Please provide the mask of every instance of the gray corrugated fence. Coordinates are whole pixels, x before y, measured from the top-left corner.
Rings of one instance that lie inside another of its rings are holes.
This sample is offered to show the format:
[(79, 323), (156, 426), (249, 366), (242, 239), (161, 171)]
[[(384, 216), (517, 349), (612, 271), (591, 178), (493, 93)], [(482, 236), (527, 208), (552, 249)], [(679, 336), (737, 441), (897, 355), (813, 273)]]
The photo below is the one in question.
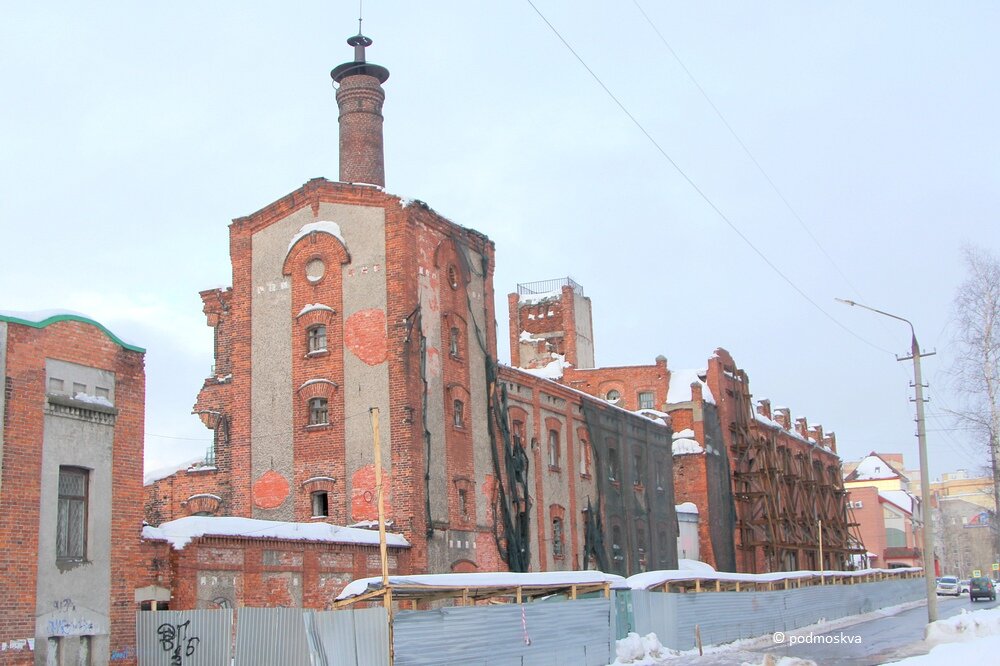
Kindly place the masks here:
[(610, 600), (602, 598), (557, 602), (537, 602), (523, 605), (509, 604), (490, 606), (451, 607), (430, 611), (401, 611), (395, 614), (394, 627), (395, 662), (400, 666), (462, 665), (550, 666), (563, 664), (577, 666), (603, 666), (611, 661), (613, 637)]
[(230, 663), (233, 614), (231, 609), (210, 610), (137, 612), (136, 637), (138, 663), (144, 666), (168, 666), (179, 663), (189, 666), (216, 666)]
[(306, 612), (299, 608), (257, 608), (243, 607), (238, 610), (238, 628), (236, 640), (235, 666), (270, 666), (278, 663), (284, 666), (310, 666), (309, 648), (306, 636), (306, 625), (303, 617)]
[(380, 607), (305, 613), (307, 633), (314, 666), (386, 666), (388, 662), (388, 629), (385, 609)]
[(685, 650), (695, 647), (694, 628), (699, 625), (703, 644), (715, 644), (802, 627), (816, 622), (869, 612), (881, 608), (922, 598), (925, 592), (925, 581), (921, 578), (915, 578), (846, 585), (813, 586), (796, 589), (772, 591), (712, 592), (683, 594), (646, 591), (632, 591), (633, 631), (642, 635), (654, 631), (663, 645), (672, 649)]

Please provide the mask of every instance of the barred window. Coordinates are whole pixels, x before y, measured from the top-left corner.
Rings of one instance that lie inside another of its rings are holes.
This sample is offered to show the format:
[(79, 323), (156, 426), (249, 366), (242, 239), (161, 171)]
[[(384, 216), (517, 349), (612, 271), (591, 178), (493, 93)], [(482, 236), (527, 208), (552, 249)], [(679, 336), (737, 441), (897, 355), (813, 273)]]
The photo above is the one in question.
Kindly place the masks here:
[(642, 409), (654, 409), (655, 401), (654, 392), (639, 392), (638, 396), (639, 408)]
[(87, 507), (88, 499), (89, 471), (81, 468), (61, 466), (59, 470), (57, 520), (57, 560), (67, 562), (83, 562), (86, 557)]

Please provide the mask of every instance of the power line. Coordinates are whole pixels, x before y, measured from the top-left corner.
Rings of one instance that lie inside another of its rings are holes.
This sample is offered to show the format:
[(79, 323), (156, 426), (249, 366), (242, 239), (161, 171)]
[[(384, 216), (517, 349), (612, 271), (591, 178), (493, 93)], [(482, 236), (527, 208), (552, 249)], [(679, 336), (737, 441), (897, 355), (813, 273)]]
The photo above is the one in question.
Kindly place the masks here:
[(589, 66), (531, 0), (526, 0), (535, 12), (598, 84), (663, 157), (702, 199), (730, 228), (755, 253), (783, 280), (804, 299), (833, 323), (862, 342), (889, 355), (893, 353), (862, 337), (835, 318), (818, 304), (802, 289), (776, 266), (724, 213), (667, 152)]

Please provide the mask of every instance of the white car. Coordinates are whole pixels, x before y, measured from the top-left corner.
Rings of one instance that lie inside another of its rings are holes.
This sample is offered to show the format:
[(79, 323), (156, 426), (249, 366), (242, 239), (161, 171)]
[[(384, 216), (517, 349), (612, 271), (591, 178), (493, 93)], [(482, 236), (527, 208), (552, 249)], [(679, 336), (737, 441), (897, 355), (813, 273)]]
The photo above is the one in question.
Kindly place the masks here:
[(946, 576), (938, 579), (936, 590), (936, 594), (941, 595), (952, 595), (957, 597), (962, 595), (960, 583), (956, 576)]

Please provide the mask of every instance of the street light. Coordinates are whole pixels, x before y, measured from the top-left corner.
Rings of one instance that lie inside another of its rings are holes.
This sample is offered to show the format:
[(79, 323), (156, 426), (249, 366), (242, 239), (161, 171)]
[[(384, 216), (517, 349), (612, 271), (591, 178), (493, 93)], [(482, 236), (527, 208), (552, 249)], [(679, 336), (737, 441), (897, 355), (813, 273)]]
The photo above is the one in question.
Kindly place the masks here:
[(835, 298), (841, 303), (862, 308), (907, 323), (911, 330), (911, 355), (907, 357), (897, 357), (898, 362), (913, 359), (915, 397), (917, 416), (917, 431), (920, 467), (920, 482), (922, 501), (922, 510), (924, 522), (923, 539), (923, 555), (927, 600), (928, 622), (937, 621), (937, 606), (936, 583), (934, 573), (933, 522), (931, 511), (931, 500), (924, 414), (923, 388), (920, 361), (921, 355), (913, 325), (909, 320), (850, 300)]

